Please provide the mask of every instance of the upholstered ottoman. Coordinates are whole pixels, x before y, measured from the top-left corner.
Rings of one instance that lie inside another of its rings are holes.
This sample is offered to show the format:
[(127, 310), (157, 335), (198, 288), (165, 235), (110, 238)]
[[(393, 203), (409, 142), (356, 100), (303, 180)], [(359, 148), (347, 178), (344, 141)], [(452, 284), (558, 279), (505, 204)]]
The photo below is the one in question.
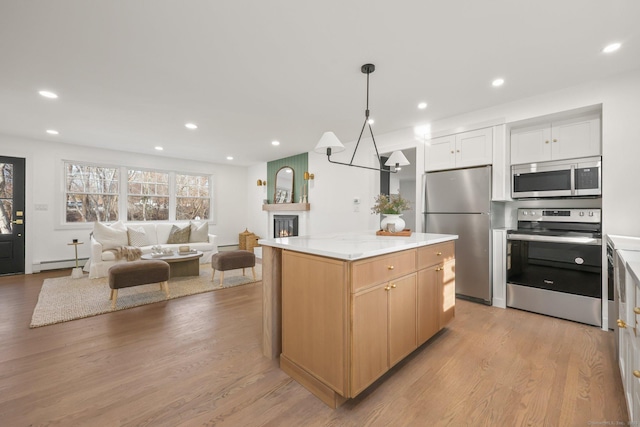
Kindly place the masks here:
[(243, 275), (245, 275), (245, 268), (252, 267), (253, 279), (256, 280), (255, 265), (255, 257), (254, 253), (244, 250), (237, 250), (233, 251), (229, 251), (219, 252), (213, 255), (211, 261), (211, 265), (213, 270), (211, 280), (213, 282), (216, 270), (220, 271), (220, 287), (223, 287), (224, 273), (226, 271), (243, 268)]
[(160, 283), (160, 289), (164, 291), (168, 299), (169, 296), (168, 281), (170, 274), (170, 268), (167, 262), (160, 260), (146, 260), (142, 261), (134, 261), (123, 263), (119, 263), (109, 268), (108, 273), (108, 281), (111, 292), (110, 298), (112, 301), (112, 309), (115, 309), (117, 297), (118, 289), (148, 284), (156, 283)]

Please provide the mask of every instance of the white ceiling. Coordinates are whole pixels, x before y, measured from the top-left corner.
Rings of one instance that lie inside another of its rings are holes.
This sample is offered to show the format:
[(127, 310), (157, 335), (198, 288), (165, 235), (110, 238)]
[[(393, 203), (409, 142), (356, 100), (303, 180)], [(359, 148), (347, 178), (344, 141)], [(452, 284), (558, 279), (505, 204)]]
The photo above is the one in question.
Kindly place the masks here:
[[(289, 0), (218, 1), (208, 0), (55, 0), (1, 0), (0, 5), (0, 133), (61, 142), (220, 163), (249, 165), (311, 151), (324, 131), (332, 129), (343, 142), (356, 140), (364, 117), (366, 76), (359, 71), (362, 63), (373, 62), (377, 69), (371, 76), (370, 106), (375, 135), (429, 123), (439, 119), (640, 68), (640, 0), (439, 1), (421, 0), (329, 0), (313, 2)], [(619, 52), (605, 56), (600, 49), (614, 40), (624, 43)], [(43, 88), (59, 93), (59, 100), (48, 100), (37, 95)], [(506, 84), (497, 90), (490, 85), (495, 77), (504, 77)], [(420, 100), (430, 103), (426, 111), (415, 108)], [(187, 121), (200, 126), (194, 132), (183, 127)], [(46, 135), (45, 129), (58, 129), (59, 136)], [(166, 148), (161, 154), (153, 149), (157, 144)], [(282, 142), (278, 148), (270, 145), (274, 138)]]

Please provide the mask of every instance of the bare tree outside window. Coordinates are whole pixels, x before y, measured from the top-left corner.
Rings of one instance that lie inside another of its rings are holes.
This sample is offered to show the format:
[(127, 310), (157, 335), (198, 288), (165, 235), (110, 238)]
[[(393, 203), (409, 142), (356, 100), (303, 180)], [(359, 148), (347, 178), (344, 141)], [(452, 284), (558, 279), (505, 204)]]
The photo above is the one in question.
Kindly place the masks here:
[(169, 175), (167, 172), (132, 170), (128, 170), (128, 198), (127, 219), (130, 221), (146, 221), (167, 220), (169, 217)]
[[(170, 216), (170, 208), (175, 206), (175, 220), (209, 220), (212, 200), (210, 187), (211, 177), (207, 175), (195, 175), (154, 170), (126, 169), (122, 166), (110, 167), (68, 161), (64, 163), (65, 185), (64, 199), (67, 223), (99, 222), (108, 222), (124, 219), (125, 214), (119, 212), (119, 205), (126, 196), (126, 221), (155, 221), (168, 220)], [(0, 232), (11, 231), (12, 197), (12, 165), (0, 164)], [(126, 173), (126, 187), (119, 184), (125, 179)]]
[(5, 163), (0, 163), (0, 234), (12, 234), (13, 196), (13, 164)]
[(204, 175), (194, 175), (176, 174), (176, 220), (204, 220), (210, 218), (210, 200), (209, 177)]
[(66, 222), (79, 222), (112, 221), (118, 219), (119, 168), (88, 165), (66, 162), (65, 166), (66, 178), (66, 193), (65, 198)]

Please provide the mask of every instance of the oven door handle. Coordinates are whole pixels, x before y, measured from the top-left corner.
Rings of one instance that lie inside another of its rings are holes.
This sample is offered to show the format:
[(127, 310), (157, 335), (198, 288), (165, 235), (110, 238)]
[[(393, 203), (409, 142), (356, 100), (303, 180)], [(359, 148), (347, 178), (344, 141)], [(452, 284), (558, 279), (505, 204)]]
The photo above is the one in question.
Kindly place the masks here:
[(539, 242), (560, 243), (571, 243), (587, 245), (595, 245), (593, 246), (601, 245), (601, 238), (581, 237), (558, 236), (540, 235), (518, 234), (507, 234), (507, 240), (515, 240)]

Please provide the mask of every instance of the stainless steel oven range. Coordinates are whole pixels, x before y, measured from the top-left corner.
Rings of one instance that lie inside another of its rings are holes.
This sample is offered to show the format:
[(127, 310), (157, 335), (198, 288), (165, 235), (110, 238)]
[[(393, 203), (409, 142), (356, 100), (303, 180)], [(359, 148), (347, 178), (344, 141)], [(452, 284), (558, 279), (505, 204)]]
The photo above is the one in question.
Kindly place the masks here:
[(601, 209), (537, 209), (518, 209), (518, 229), (509, 231), (507, 236), (507, 306), (601, 327), (602, 317), (602, 285), (601, 280), (602, 266)]

